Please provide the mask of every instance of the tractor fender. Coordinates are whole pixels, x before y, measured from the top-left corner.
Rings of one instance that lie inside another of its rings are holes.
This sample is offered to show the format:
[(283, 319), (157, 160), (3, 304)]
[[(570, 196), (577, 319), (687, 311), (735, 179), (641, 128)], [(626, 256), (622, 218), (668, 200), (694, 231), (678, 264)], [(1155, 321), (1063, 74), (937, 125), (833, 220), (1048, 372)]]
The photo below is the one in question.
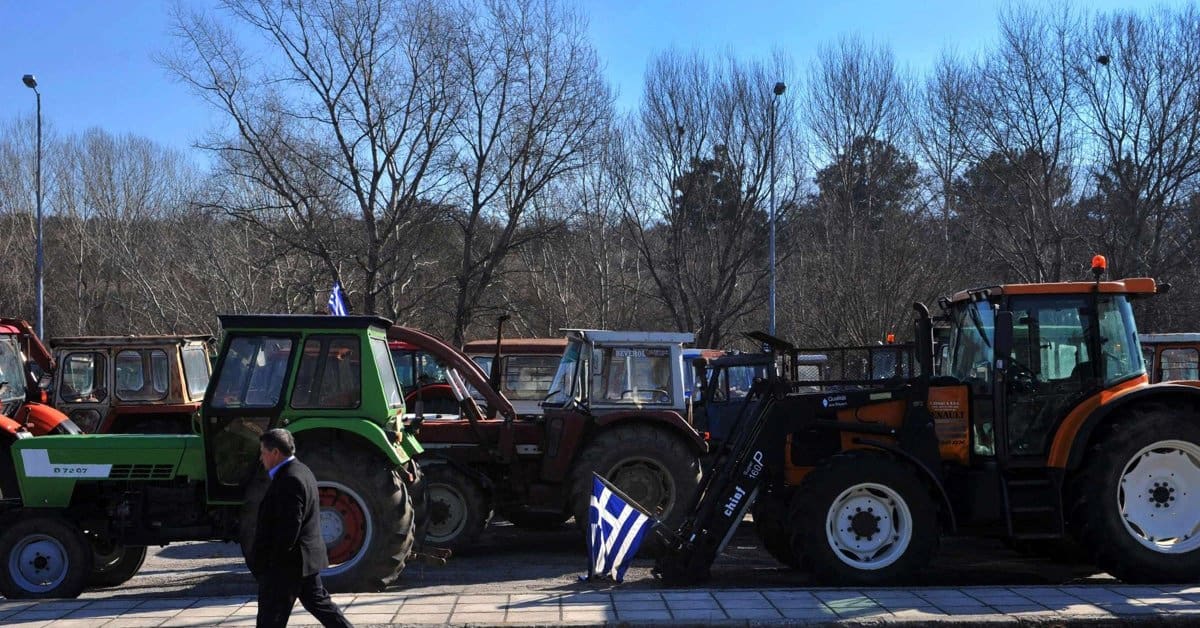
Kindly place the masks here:
[(388, 440), (388, 436), (382, 427), (375, 423), (367, 420), (310, 418), (292, 421), (285, 427), (295, 436), (316, 430), (321, 430), (340, 433), (349, 433), (364, 441), (368, 448), (376, 449), (395, 467), (401, 466), (410, 460), (410, 455), (398, 443), (394, 444)]
[(20, 497), (19, 482), (15, 469), (15, 465), (11, 450), (12, 443), (22, 438), (30, 436), (22, 424), (13, 419), (0, 414), (0, 498), (7, 499), (12, 499)]
[(937, 475), (916, 457), (905, 451), (897, 445), (872, 439), (855, 438), (854, 443), (861, 445), (876, 448), (887, 452), (908, 463), (917, 470), (919, 475), (933, 487), (941, 505), (942, 521), (950, 534), (955, 533), (957, 529), (956, 517), (950, 500), (943, 484)]
[[(1088, 448), (1096, 429), (1106, 424), (1123, 410), (1142, 403), (1152, 402), (1169, 404), (1183, 402), (1190, 403), (1200, 407), (1200, 382), (1170, 382), (1131, 387), (1101, 405), (1089, 407), (1090, 413), (1073, 434), (1069, 434), (1060, 427), (1060, 433), (1055, 437), (1048, 462), (1048, 466), (1061, 468), (1076, 469), (1082, 464)], [(1076, 409), (1085, 405), (1086, 401)], [(1072, 417), (1068, 416), (1064, 423)]]
[(32, 434), (36, 436), (55, 434), (81, 434), (82, 430), (64, 413), (48, 405), (35, 402), (27, 402), (16, 412), (14, 418), (18, 423), (27, 427)]
[(14, 440), (21, 437), (17, 435), (23, 428), (22, 424), (13, 419), (0, 414), (0, 434), (4, 435), (2, 438), (6, 441)]
[(679, 435), (688, 443), (697, 455), (702, 455), (708, 453), (708, 444), (704, 437), (694, 429), (679, 412), (671, 410), (629, 410), (606, 413), (595, 417), (595, 422), (597, 429), (606, 429), (612, 426), (636, 422), (665, 427), (670, 431)]

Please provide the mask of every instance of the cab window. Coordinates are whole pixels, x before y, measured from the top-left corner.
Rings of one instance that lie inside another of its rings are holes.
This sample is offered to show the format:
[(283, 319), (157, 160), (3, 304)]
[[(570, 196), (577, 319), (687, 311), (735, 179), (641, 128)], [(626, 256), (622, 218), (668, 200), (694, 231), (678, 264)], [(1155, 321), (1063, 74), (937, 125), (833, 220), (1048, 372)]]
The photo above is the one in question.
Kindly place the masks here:
[(333, 409), (357, 408), (360, 404), (361, 392), (361, 360), (360, 341), (357, 336), (346, 336), (319, 335), (311, 336), (305, 341), (290, 402), (293, 408), (304, 409), (312, 408)]
[(592, 401), (609, 404), (669, 404), (673, 401), (671, 381), (672, 373), (670, 348), (610, 347), (598, 347), (594, 350), (593, 363), (599, 365), (600, 385), (592, 393)]
[(206, 390), (210, 377), (210, 364), (206, 350), (199, 346), (189, 346), (182, 349), (182, 361), (187, 389), (190, 397), (194, 399), (202, 398)]
[(289, 338), (261, 336), (243, 336), (230, 339), (210, 404), (215, 408), (271, 408), (277, 406), (280, 400), (293, 341)]
[(105, 382), (106, 370), (106, 360), (103, 354), (96, 352), (79, 352), (68, 354), (61, 364), (62, 375), (59, 386), (59, 395), (64, 403), (94, 403), (102, 401), (106, 396)]
[(157, 348), (147, 350), (124, 350), (117, 353), (114, 362), (116, 395), (118, 399), (125, 401), (157, 401), (165, 398), (169, 388), (169, 364), (167, 354)]
[(1162, 350), (1160, 356), (1160, 364), (1157, 381), (1193, 380), (1200, 379), (1200, 352), (1193, 348), (1171, 348)]

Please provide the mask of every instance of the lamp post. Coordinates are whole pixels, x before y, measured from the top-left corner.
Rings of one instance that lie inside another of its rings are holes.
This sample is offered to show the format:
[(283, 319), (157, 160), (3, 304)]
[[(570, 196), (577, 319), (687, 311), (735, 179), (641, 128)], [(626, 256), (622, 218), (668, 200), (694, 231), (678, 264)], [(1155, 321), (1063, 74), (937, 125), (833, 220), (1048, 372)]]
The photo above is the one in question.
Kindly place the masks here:
[(39, 337), (45, 338), (44, 321), (44, 285), (43, 281), (44, 269), (43, 244), (42, 177), (41, 173), (42, 161), (42, 122), (40, 93), (37, 88), (37, 80), (33, 74), (25, 74), (22, 79), (24, 84), (35, 92), (37, 107), (37, 149), (36, 184), (36, 250), (35, 275), (36, 329)]
[(777, 101), (784, 92), (787, 86), (782, 82), (776, 82), (773, 88), (774, 97), (771, 101), (770, 116), (769, 159), (770, 166), (769, 199), (770, 208), (769, 223), (769, 332), (773, 337), (776, 333), (776, 215), (775, 192), (775, 153), (776, 119)]
[(37, 88), (37, 80), (33, 74), (25, 74), (22, 80), (27, 87), (34, 90), (36, 96), (37, 124), (36, 200), (36, 245), (35, 278), (36, 326), (38, 337), (45, 337), (44, 322), (44, 285), (43, 281), (44, 269), (43, 244), (42, 177), (41, 171), (42, 161), (42, 122), (40, 93)]

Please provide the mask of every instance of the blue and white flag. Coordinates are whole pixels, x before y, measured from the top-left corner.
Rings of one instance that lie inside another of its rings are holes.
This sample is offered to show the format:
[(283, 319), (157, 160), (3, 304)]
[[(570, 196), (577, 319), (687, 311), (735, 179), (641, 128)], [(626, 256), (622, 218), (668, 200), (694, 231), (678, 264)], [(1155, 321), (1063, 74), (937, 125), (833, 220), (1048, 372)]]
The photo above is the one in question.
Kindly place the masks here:
[(347, 316), (348, 312), (344, 298), (344, 294), (339, 282), (335, 281), (328, 300), (328, 306), (329, 314), (335, 316)]
[(589, 578), (607, 577), (620, 582), (637, 551), (647, 530), (652, 526), (653, 519), (635, 506), (626, 502), (615, 488), (597, 474), (593, 474), (593, 487), (589, 509)]

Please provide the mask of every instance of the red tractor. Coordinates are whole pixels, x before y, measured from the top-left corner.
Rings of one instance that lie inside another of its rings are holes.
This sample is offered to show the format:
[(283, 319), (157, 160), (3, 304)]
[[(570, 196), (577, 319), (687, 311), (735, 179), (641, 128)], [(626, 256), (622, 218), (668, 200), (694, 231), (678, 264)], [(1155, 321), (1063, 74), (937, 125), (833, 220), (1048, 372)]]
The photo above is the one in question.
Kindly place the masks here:
[(571, 330), (540, 415), (520, 415), (474, 360), (444, 341), (416, 330), (393, 326), (388, 339), (404, 342), (426, 351), (446, 366), (446, 384), (455, 394), (459, 413), (409, 419), (427, 452), (421, 459), (428, 487), (431, 516), (426, 543), (458, 550), (472, 546), (495, 512), (518, 526), (534, 528), (557, 527), (573, 516), (585, 522), (593, 472), (599, 473), (665, 520), (674, 521), (681, 507), (689, 502), (700, 481), (700, 459), (708, 445), (690, 423), (684, 387), (682, 345), (692, 341), (692, 334)]
[(80, 431), (63, 413), (47, 405), (48, 396), (41, 386), (43, 378), (48, 378), (55, 366), (52, 356), (26, 321), (13, 318), (0, 318), (0, 417), (5, 417), (35, 434), (76, 433)]

